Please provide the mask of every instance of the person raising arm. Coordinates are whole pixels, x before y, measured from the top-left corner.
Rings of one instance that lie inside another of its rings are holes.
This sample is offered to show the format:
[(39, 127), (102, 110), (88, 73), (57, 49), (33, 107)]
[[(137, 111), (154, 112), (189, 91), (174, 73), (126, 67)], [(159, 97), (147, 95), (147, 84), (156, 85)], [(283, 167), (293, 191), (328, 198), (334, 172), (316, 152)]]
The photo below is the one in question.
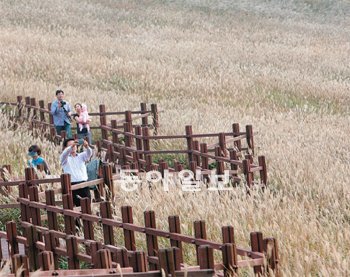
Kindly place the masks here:
[[(88, 141), (84, 140), (83, 143), (84, 151), (81, 153), (77, 153), (77, 146), (78, 142), (70, 138), (63, 141), (63, 151), (60, 156), (60, 163), (63, 169), (63, 172), (71, 175), (71, 185), (73, 186), (88, 180), (87, 169), (85, 163), (87, 161), (91, 158), (93, 150), (89, 146)], [(73, 190), (73, 202), (75, 206), (80, 207), (80, 198), (91, 198), (89, 187)]]

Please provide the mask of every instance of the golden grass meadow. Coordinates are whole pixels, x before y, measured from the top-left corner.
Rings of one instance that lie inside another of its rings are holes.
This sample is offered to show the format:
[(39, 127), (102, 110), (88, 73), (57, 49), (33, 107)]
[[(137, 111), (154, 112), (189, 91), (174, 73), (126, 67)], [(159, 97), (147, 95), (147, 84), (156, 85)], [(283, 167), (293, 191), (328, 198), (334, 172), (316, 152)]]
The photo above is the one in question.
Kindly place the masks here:
[[(183, 0), (175, 1), (115, 1), (109, 0), (91, 1), (21, 1), (0, 1), (0, 85), (1, 101), (15, 101), (15, 95), (29, 96), (52, 102), (56, 88), (62, 88), (69, 103), (86, 102), (91, 111), (97, 111), (100, 103), (106, 104), (108, 110), (138, 109), (140, 102), (156, 103), (163, 112), (160, 116), (160, 134), (176, 134), (185, 132), (185, 125), (192, 124), (194, 132), (208, 132), (229, 131), (233, 122), (253, 125), (258, 155), (266, 155), (269, 183), (265, 193), (257, 191), (248, 197), (244, 189), (238, 188), (232, 192), (219, 195), (213, 192), (187, 193), (140, 190), (135, 193), (120, 192), (115, 206), (129, 204), (134, 207), (135, 221), (142, 224), (144, 209), (155, 209), (158, 226), (165, 229), (168, 215), (179, 214), (184, 232), (191, 233), (192, 221), (200, 219), (207, 220), (209, 237), (220, 242), (220, 227), (226, 224), (235, 226), (237, 245), (249, 248), (249, 232), (262, 231), (265, 236), (275, 237), (279, 243), (281, 273), (285, 276), (350, 276), (350, 145), (349, 141), (350, 65), (350, 2), (346, 0), (332, 1), (328, 0), (260, 1), (256, 0), (234, 1)], [(39, 138), (34, 139), (22, 129), (13, 130), (8, 127), (7, 120), (3, 115), (0, 120), (2, 153), (0, 164), (13, 164), (15, 175), (23, 175), (27, 147), (35, 141), (42, 146), (44, 155), (57, 175), (61, 172), (58, 163), (59, 148)], [(242, 271), (241, 275), (252, 275), (252, 271)]]

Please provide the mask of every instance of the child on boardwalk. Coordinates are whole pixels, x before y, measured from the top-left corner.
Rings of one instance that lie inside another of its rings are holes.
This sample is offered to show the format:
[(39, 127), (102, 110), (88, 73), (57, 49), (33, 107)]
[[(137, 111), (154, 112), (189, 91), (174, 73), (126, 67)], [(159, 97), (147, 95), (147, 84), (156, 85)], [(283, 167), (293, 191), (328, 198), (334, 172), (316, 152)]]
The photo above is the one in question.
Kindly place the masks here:
[(44, 170), (46, 174), (50, 175), (50, 171), (48, 166), (45, 160), (41, 156), (41, 150), (38, 145), (31, 145), (28, 150), (28, 154), (32, 159), (28, 161), (28, 166), (31, 167), (37, 168), (39, 166), (43, 166)]

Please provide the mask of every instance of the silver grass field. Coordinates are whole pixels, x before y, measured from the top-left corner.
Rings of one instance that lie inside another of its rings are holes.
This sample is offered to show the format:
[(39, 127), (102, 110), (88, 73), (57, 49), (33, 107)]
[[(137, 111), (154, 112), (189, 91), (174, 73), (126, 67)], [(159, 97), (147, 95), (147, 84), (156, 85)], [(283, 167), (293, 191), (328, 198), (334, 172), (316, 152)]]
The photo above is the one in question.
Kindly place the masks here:
[[(263, 194), (259, 189), (248, 196), (242, 186), (229, 193), (220, 194), (203, 190), (197, 193), (185, 193), (178, 189), (167, 192), (156, 186), (153, 190), (141, 189), (131, 194), (118, 189), (115, 205), (116, 218), (120, 217), (120, 205), (130, 205), (134, 207), (135, 223), (143, 225), (143, 210), (155, 210), (158, 227), (167, 229), (167, 215), (180, 215), (183, 233), (192, 234), (192, 221), (200, 219), (207, 220), (209, 239), (221, 241), (220, 226), (234, 225), (238, 246), (249, 247), (249, 232), (260, 231), (266, 236), (275, 237), (279, 243), (281, 273), (285, 276), (350, 276), (350, 145), (349, 141), (350, 65), (350, 2), (346, 0), (332, 1), (328, 0), (260, 1), (255, 0), (231, 1), (180, 0), (176, 1), (120, 1), (104, 0), (52, 1), (0, 1), (0, 101), (15, 101), (16, 95), (31, 96), (51, 102), (57, 88), (63, 89), (69, 103), (86, 102), (90, 111), (97, 111), (99, 104), (105, 103), (108, 111), (139, 109), (139, 102), (156, 103), (163, 112), (160, 116), (160, 134), (184, 134), (186, 125), (193, 125), (194, 132), (210, 132), (229, 131), (233, 122), (253, 125), (258, 155), (266, 155), (269, 185)], [(23, 175), (28, 147), (34, 143), (39, 144), (54, 174), (60, 175), (58, 157), (61, 149), (40, 138), (33, 138), (26, 130), (26, 125), (14, 130), (5, 115), (0, 115), (0, 164), (12, 164), (14, 176)], [(195, 261), (195, 250), (190, 248), (185, 252), (188, 263)], [(242, 270), (242, 276), (253, 275), (252, 271)]]

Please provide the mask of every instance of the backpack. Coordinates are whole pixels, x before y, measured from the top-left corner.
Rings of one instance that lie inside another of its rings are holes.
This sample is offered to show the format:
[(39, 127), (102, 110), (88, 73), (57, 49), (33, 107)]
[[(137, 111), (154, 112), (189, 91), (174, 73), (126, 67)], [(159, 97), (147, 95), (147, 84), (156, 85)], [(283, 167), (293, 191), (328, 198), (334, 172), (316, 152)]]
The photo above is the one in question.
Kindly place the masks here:
[[(101, 164), (101, 160), (97, 158), (93, 158), (86, 164), (88, 179), (88, 181), (95, 180), (99, 178), (99, 169)], [(90, 189), (95, 190), (98, 188), (96, 187), (98, 186), (94, 185), (90, 187)]]

